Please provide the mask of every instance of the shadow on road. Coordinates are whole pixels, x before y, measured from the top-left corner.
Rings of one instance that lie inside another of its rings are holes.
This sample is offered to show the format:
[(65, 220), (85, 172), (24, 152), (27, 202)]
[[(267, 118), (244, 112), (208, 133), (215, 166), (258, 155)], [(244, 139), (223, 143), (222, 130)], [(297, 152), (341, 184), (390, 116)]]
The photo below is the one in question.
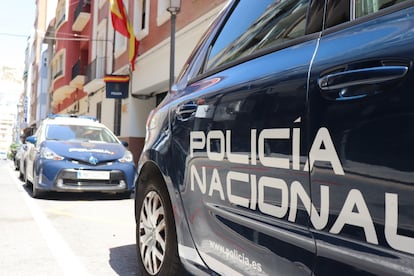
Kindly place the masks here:
[(110, 265), (115, 272), (119, 275), (143, 275), (139, 270), (137, 263), (137, 258), (136, 245), (134, 244), (132, 245), (127, 245), (119, 247), (110, 248), (110, 257), (109, 261)]
[[(118, 199), (116, 200), (129, 199), (134, 197), (133, 193), (130, 197), (125, 197), (125, 195), (113, 194), (109, 193), (89, 192), (56, 192), (50, 191), (52, 192), (47, 192), (41, 195), (40, 199), (50, 200), (73, 201), (85, 201), (108, 200), (113, 200)], [(31, 197), (32, 193), (32, 187), (27, 185), (22, 182), (22, 187)]]

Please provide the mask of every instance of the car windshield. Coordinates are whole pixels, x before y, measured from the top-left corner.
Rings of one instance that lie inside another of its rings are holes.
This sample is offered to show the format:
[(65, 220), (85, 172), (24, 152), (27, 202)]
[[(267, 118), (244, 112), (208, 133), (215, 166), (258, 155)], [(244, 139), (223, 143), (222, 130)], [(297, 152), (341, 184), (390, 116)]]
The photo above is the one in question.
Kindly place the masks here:
[(115, 136), (111, 132), (104, 128), (95, 126), (79, 125), (49, 125), (46, 130), (46, 140), (68, 140), (77, 141), (75, 140), (84, 141), (90, 141), (108, 143), (116, 143), (118, 142)]

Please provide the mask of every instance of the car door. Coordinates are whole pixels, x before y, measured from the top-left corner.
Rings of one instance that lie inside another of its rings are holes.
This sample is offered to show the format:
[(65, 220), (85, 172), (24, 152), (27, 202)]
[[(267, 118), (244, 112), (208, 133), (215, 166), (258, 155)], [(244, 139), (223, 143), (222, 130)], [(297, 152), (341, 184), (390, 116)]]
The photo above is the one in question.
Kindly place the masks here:
[[(234, 7), (225, 22), (225, 26), (206, 40), (206, 44), (199, 51), (188, 71), (198, 73), (193, 76), (184, 75), (177, 83), (179, 98), (175, 101), (171, 119), (173, 158), (176, 168), (170, 173), (173, 180), (180, 188), (181, 196), (192, 237), (203, 260), (208, 266), (223, 275), (261, 274), (266, 275), (310, 274), (313, 267), (315, 250), (314, 241), (308, 230), (310, 192), (309, 175), (304, 166), (308, 150), (306, 135), (307, 113), (307, 80), (310, 63), (317, 46), (318, 30), (321, 26), (323, 3), (298, 0), (280, 1), (234, 1)], [(195, 65), (204, 64), (198, 71), (191, 67)], [(296, 200), (298, 194), (302, 195), (303, 201)], [(311, 16), (307, 13), (312, 10)]]
[(413, 1), (366, 0), (362, 1), (331, 1), (327, 5), (326, 29), (323, 33), (311, 70), (310, 87), (310, 131), (311, 143), (309, 169), (311, 173), (311, 189), (314, 212), (311, 218), (311, 228), (316, 240), (318, 259), (314, 275), (356, 275), (360, 274), (401, 275), (414, 273), (414, 214), (413, 210), (414, 158), (414, 129), (412, 125), (414, 117), (414, 75), (413, 71), (414, 49), (414, 10)]

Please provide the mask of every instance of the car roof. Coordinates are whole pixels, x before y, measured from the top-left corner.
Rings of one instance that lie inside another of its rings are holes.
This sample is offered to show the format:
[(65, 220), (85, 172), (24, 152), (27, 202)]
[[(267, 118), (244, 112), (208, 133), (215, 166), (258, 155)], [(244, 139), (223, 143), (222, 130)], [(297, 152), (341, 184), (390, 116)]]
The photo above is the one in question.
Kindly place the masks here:
[(78, 125), (104, 126), (101, 123), (94, 121), (86, 119), (81, 119), (67, 118), (63, 119), (63, 118), (61, 119), (46, 119), (47, 124), (55, 124)]
[(44, 120), (45, 123), (49, 125), (53, 124), (58, 125), (85, 125), (90, 126), (105, 127), (104, 125), (98, 122), (95, 118), (86, 116), (69, 116), (63, 115), (57, 116), (53, 115), (48, 117)]
[(69, 115), (63, 114), (52, 114), (45, 118), (44, 121), (52, 124), (53, 123), (55, 122), (60, 124), (63, 123), (73, 123), (80, 124), (78, 123), (96, 124), (101, 125), (95, 117), (91, 116), (82, 116), (67, 114)]

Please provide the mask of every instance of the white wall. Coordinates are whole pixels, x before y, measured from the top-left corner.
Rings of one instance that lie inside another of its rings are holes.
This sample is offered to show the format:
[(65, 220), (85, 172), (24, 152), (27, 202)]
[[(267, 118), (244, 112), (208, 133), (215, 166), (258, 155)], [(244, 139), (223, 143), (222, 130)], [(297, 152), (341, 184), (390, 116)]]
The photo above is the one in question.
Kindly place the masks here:
[(96, 92), (92, 95), (90, 94), (88, 99), (89, 111), (87, 115), (96, 116), (97, 112), (96, 107), (98, 102), (102, 102), (101, 113), (101, 118), (100, 122), (107, 126), (109, 129), (113, 130), (114, 124), (114, 99), (108, 99), (106, 98), (104, 89), (101, 90)]
[[(170, 43), (170, 39), (169, 38), (139, 57), (136, 65), (136, 69), (133, 73), (132, 80), (132, 94), (147, 94), (164, 92), (168, 90), (169, 80)], [(174, 71), (176, 77), (179, 73), (183, 65), (204, 33), (211, 22), (217, 15), (219, 11), (223, 8), (223, 5), (219, 6), (194, 22), (177, 32), (176, 37), (175, 64)]]
[(126, 109), (126, 113), (122, 112), (121, 136), (128, 137), (128, 136), (135, 137), (145, 137), (145, 129), (147, 117), (149, 113), (155, 106), (155, 97), (145, 100), (136, 99), (130, 96), (127, 100), (123, 100), (123, 104)]

